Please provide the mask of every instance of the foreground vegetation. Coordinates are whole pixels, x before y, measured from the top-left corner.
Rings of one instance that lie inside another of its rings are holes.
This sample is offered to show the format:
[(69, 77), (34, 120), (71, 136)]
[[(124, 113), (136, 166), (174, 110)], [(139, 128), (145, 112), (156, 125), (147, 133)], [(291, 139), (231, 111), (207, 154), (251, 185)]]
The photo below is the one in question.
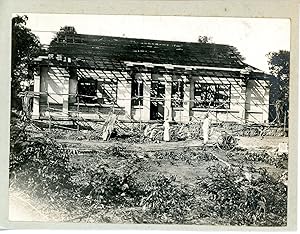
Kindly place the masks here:
[[(245, 150), (237, 149), (226, 156), (230, 161), (229, 166), (217, 160), (215, 150), (201, 147), (190, 149), (184, 149), (173, 151), (162, 151), (153, 153), (133, 152), (119, 145), (100, 151), (91, 152), (84, 155), (78, 155), (78, 151), (71, 149), (67, 145), (61, 144), (44, 134), (29, 134), (25, 123), (16, 121), (11, 127), (10, 181), (13, 187), (31, 192), (31, 196), (48, 203), (53, 207), (61, 211), (61, 221), (80, 222), (143, 223), (231, 225), (282, 226), (287, 224), (287, 187), (282, 181), (270, 174), (267, 168), (259, 165), (267, 164), (280, 170), (285, 170), (287, 157), (268, 157), (262, 153), (255, 153)], [(198, 174), (188, 179), (184, 179), (188, 168), (195, 170)], [(169, 173), (170, 168), (176, 168), (175, 173)]]

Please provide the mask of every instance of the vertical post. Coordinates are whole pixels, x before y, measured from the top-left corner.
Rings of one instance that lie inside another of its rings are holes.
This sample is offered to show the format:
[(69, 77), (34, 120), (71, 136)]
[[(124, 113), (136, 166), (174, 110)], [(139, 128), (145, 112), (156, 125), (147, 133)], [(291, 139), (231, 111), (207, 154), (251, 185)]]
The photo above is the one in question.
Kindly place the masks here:
[(189, 80), (186, 76), (182, 76), (184, 84), (184, 90), (183, 105), (182, 122), (189, 122), (190, 118), (191, 100), (193, 100), (193, 80)]
[(130, 76), (127, 72), (123, 72), (119, 78), (118, 77), (117, 90), (117, 105), (120, 107), (124, 108), (125, 114), (126, 115), (128, 115), (131, 119), (131, 97), (132, 81)]
[(150, 119), (150, 113), (151, 93), (150, 95), (151, 87), (151, 75), (149, 74), (144, 73), (142, 74), (138, 74), (136, 75), (141, 75), (144, 82), (143, 93), (143, 107), (142, 116), (142, 120), (147, 121), (151, 120)]
[(286, 121), (287, 115), (285, 110), (284, 115), (284, 127), (283, 128), (284, 132), (284, 136), (285, 136), (286, 128)]
[(69, 74), (65, 74), (64, 76), (63, 93), (62, 92), (63, 100), (63, 110), (62, 108), (63, 114), (68, 115), (69, 107)]
[(170, 121), (173, 120), (172, 101), (171, 102), (172, 96), (171, 97), (172, 87), (172, 77), (169, 75), (164, 75), (165, 81), (166, 81), (165, 88), (165, 93), (164, 110), (164, 120), (169, 119)]
[(49, 116), (48, 117), (48, 123), (49, 133), (51, 130), (51, 114), (49, 101), (48, 94), (47, 95), (47, 111)]
[(37, 68), (40, 70), (36, 73), (34, 73), (34, 92), (33, 103), (33, 107), (32, 118), (35, 119), (39, 119), (40, 115), (40, 82), (40, 78), (41, 74), (40, 69), (42, 68)]
[(79, 98), (77, 95), (76, 99), (77, 97), (77, 135), (79, 132), (79, 120), (78, 122), (79, 118), (79, 110), (80, 112), (79, 105)]
[[(139, 127), (140, 133), (142, 129), (141, 128), (141, 113), (142, 115), (141, 106), (141, 101), (140, 96), (141, 98), (140, 90), (140, 86), (141, 88), (142, 81), (138, 80), (138, 91), (137, 96), (138, 94), (138, 99), (139, 115)], [(140, 142), (141, 140), (141, 134), (140, 136)]]
[(246, 105), (247, 97), (246, 99), (247, 91), (247, 86), (248, 82), (244, 79), (247, 79), (243, 77), (242, 79), (241, 77), (240, 87), (241, 91), (240, 92), (240, 97), (238, 101), (239, 103), (238, 102), (239, 113), (239, 117), (242, 123), (245, 123), (246, 121)]
[(269, 87), (269, 81), (265, 81), (263, 86), (264, 90), (263, 105), (262, 109), (263, 113), (263, 122), (264, 122), (268, 123), (269, 117), (269, 90), (270, 92)]

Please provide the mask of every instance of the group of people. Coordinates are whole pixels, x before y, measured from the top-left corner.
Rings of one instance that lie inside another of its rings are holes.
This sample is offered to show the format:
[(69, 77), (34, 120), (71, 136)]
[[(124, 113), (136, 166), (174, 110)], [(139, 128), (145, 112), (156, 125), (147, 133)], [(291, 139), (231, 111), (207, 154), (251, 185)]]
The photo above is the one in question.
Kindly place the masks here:
[[(209, 116), (207, 112), (204, 117), (202, 125), (203, 137), (203, 143), (206, 144), (208, 143), (209, 138), (209, 134), (211, 122), (209, 118)], [(170, 123), (169, 119), (166, 119), (163, 125), (164, 127), (164, 135), (163, 140), (167, 142), (171, 141), (170, 140)]]

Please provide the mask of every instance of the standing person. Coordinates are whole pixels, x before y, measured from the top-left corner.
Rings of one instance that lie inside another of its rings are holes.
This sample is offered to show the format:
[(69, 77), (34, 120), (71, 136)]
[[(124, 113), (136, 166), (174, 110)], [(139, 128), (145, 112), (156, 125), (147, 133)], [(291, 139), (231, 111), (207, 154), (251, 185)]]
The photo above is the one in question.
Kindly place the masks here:
[(164, 127), (164, 141), (169, 142), (170, 140), (170, 124), (168, 119), (166, 119), (163, 125)]
[(206, 144), (208, 142), (209, 136), (210, 125), (211, 125), (208, 113), (206, 113), (204, 117), (202, 128), (203, 132), (204, 144)]

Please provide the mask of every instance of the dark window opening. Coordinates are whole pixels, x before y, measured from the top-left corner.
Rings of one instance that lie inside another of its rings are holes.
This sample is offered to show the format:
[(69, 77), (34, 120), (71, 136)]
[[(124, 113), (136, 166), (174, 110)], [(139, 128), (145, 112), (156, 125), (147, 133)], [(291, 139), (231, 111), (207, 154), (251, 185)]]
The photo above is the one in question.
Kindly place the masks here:
[(78, 94), (79, 102), (83, 103), (96, 104), (96, 103), (101, 104), (108, 104), (112, 105), (116, 102), (117, 92), (117, 83), (112, 80), (105, 80), (102, 82), (92, 79), (80, 79), (78, 82)]
[(78, 94), (79, 102), (84, 103), (97, 103), (97, 81), (93, 79), (80, 79), (78, 82)]
[(172, 84), (172, 90), (171, 94), (172, 102), (171, 100), (172, 107), (183, 107), (184, 89), (184, 84), (182, 80), (177, 80), (179, 81), (173, 81)]
[(160, 120), (164, 119), (164, 109), (165, 89), (165, 83), (161, 81), (157, 80), (152, 80), (151, 85), (151, 89), (150, 94), (151, 98), (150, 109), (150, 120)]
[(133, 79), (132, 82), (132, 105), (135, 106), (142, 106), (143, 104), (143, 91), (144, 85), (142, 80)]
[(150, 91), (151, 99), (153, 100), (157, 100), (164, 99), (165, 97), (165, 87), (164, 82), (156, 80), (155, 80), (151, 82), (151, 93)]
[(229, 109), (230, 107), (231, 85), (217, 84), (209, 84), (205, 83), (195, 82), (194, 99), (195, 97), (194, 107), (205, 108), (206, 108)]

